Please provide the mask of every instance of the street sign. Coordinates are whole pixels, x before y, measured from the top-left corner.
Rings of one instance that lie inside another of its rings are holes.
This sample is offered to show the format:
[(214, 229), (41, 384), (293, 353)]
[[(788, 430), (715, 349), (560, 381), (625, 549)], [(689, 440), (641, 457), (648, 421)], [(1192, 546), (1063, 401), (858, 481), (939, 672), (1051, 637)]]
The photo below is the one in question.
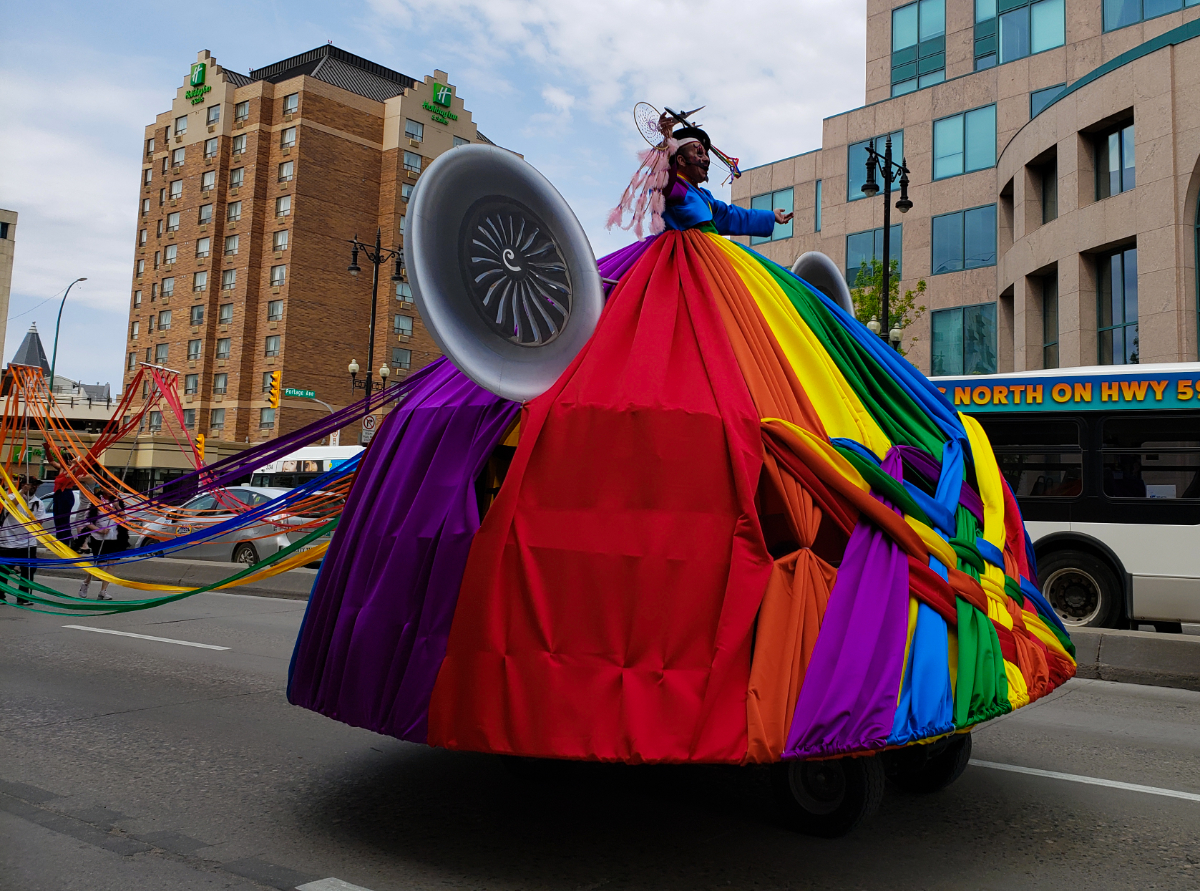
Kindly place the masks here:
[(365, 445), (371, 442), (375, 431), (372, 429), (362, 429), (360, 436), (360, 444)]
[(310, 389), (285, 388), (283, 394), (285, 397), (315, 399), (315, 391)]
[(362, 421), (362, 427), (364, 431), (374, 431), (376, 427), (376, 416), (372, 415), (366, 415)]
[(329, 436), (329, 446), (334, 447), (340, 446), (340, 430), (332, 432)]

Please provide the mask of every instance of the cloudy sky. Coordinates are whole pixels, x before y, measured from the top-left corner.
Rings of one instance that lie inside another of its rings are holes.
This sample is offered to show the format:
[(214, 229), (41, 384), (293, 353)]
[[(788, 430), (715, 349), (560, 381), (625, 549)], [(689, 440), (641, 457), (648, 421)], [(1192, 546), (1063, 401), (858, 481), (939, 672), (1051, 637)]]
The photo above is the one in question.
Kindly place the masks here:
[(7, 1), (0, 37), (0, 206), (20, 213), (5, 362), (35, 321), (49, 350), (62, 289), (78, 275), (90, 279), (71, 291), (60, 338), (60, 373), (89, 382), (119, 382), (132, 269), (143, 127), (166, 108), (199, 50), (209, 49), (221, 65), (244, 73), (328, 42), (420, 79), (436, 67), (447, 71), (481, 130), (496, 142), (520, 152), (558, 187), (575, 210), (599, 256), (631, 240), (627, 233), (605, 231), (604, 222), (632, 172), (642, 143), (633, 128), (631, 110), (638, 100), (674, 107), (708, 105), (698, 117), (719, 144), (748, 167), (819, 147), (821, 118), (863, 103), (864, 0), (668, 0), (360, 0), (351, 4), (332, 0), (209, 0), (203, 3)]

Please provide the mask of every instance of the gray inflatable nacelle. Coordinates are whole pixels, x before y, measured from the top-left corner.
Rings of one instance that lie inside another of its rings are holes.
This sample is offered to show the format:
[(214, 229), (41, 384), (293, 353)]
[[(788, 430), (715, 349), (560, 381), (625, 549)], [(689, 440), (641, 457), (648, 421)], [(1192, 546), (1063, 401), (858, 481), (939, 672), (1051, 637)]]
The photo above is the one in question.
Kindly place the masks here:
[(438, 157), (421, 175), (411, 197), (406, 223), (407, 264), (415, 302), (433, 339), (452, 362), (477, 384), (502, 397), (524, 403), (551, 388), (593, 333), (604, 305), (603, 286), (589, 241), (566, 201), (536, 169), (514, 154), (491, 145), (460, 146)]
[(841, 270), (828, 256), (820, 252), (813, 251), (802, 254), (790, 270), (799, 277), (815, 287), (835, 302), (853, 318), (854, 314), (850, 291)]

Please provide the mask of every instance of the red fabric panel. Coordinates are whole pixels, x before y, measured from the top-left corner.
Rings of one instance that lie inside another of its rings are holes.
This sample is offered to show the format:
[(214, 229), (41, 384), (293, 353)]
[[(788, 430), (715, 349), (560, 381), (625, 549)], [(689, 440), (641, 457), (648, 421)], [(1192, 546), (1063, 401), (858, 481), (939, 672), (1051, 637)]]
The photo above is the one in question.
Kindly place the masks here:
[(518, 449), (504, 485), (474, 539), (445, 656), (431, 700), (429, 742), (447, 748), (569, 758), (638, 761), (740, 761), (746, 753), (746, 702), (753, 623), (772, 568), (753, 504), (762, 461), (758, 420), (690, 239), (706, 237), (697, 232), (668, 232), (646, 251), (613, 295), (594, 337), (550, 391), (526, 405)]
[(944, 580), (927, 564), (909, 555), (909, 580), (911, 593), (942, 616), (952, 628), (956, 628), (958, 620), (955, 595), (948, 583)]
[(1005, 478), (1001, 474), (1001, 479), (1004, 496), (1005, 548), (1006, 555), (1015, 561), (1020, 574), (1019, 578), (1030, 578), (1025, 542), (1025, 531), (1021, 515), (1015, 498)]

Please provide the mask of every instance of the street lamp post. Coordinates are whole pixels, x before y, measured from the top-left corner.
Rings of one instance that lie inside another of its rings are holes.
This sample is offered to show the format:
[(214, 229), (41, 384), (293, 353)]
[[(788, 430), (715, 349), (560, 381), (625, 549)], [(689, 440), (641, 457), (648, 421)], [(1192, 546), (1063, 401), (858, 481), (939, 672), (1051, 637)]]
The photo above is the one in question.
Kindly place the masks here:
[(352, 276), (357, 276), (361, 270), (358, 264), (359, 251), (363, 251), (373, 267), (372, 297), (367, 365), (365, 380), (359, 381), (357, 377), (359, 367), (357, 361), (352, 359), (348, 369), (351, 377), (352, 389), (364, 388), (364, 398), (368, 400), (373, 392), (385, 386), (390, 372), (385, 361), (379, 370), (381, 381), (376, 385), (372, 379), (372, 374), (377, 308), (377, 296), (380, 265), (390, 259), (394, 260), (394, 269), (391, 279), (394, 283), (402, 281), (403, 261), (403, 252), (399, 249), (384, 249), (381, 243), (381, 229), (377, 229), (376, 241), (373, 247), (358, 240), (356, 235), (350, 242), (352, 246), (352, 258), (348, 270)]
[(50, 373), (50, 379), (48, 389), (50, 396), (50, 401), (53, 402), (53, 391), (56, 363), (57, 349), (62, 312), (68, 295), (74, 284), (81, 282), (86, 281), (88, 277), (80, 277), (69, 284), (60, 303), (60, 307), (57, 318), (55, 333), (52, 350), (52, 359)]
[(881, 297), (881, 323), (872, 319), (871, 330), (888, 340), (897, 350), (902, 336), (898, 323), (894, 328), (889, 325), (889, 307), (891, 276), (890, 265), (890, 229), (892, 184), (899, 178), (900, 196), (895, 208), (904, 214), (914, 206), (908, 196), (909, 172), (903, 157), (900, 163), (893, 162), (891, 135), (886, 140), (884, 153), (880, 155), (876, 150), (874, 140), (868, 144), (866, 167), (867, 180), (860, 189), (866, 196), (873, 197), (880, 191), (876, 173), (883, 179), (885, 203), (884, 207)]

